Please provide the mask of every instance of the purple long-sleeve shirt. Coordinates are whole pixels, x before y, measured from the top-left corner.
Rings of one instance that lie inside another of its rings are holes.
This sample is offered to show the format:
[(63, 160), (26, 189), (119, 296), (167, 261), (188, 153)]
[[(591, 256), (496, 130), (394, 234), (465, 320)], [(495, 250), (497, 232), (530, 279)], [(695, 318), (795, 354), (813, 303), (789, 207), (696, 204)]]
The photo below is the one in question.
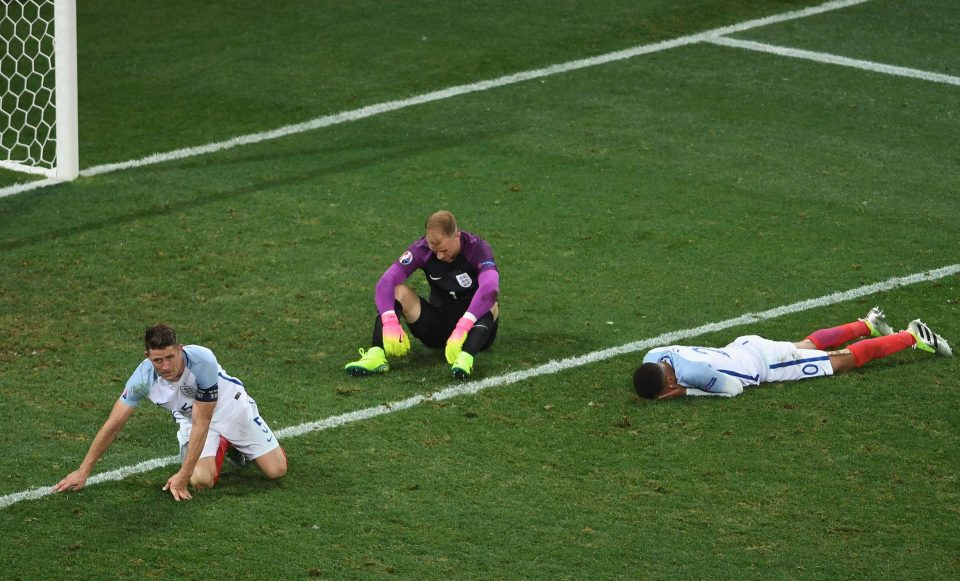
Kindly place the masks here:
[(385, 272), (376, 285), (375, 300), (379, 313), (394, 310), (394, 288), (402, 283), (418, 269), (423, 269), (431, 290), (429, 302), (440, 308), (467, 312), (479, 319), (493, 308), (499, 294), (499, 274), (490, 245), (480, 237), (465, 231), (460, 231), (461, 250), (456, 259), (449, 263), (439, 260), (429, 247), (425, 237), (416, 240)]

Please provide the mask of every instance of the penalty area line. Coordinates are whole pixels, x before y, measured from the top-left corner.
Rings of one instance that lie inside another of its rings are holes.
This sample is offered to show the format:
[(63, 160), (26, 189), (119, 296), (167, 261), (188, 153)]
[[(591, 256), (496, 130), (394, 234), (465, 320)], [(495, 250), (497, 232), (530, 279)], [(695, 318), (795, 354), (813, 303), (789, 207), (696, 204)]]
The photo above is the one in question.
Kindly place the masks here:
[[(914, 284), (934, 281), (960, 273), (960, 263), (888, 280), (778, 307), (755, 313), (747, 313), (737, 317), (696, 327), (669, 332), (650, 338), (582, 355), (546, 363), (530, 369), (456, 385), (425, 395), (416, 395), (402, 400), (284, 428), (275, 432), (278, 438), (292, 438), (316, 431), (333, 428), (412, 408), (424, 402), (446, 400), (466, 395), (472, 395), (489, 388), (514, 384), (541, 376), (554, 374), (622, 355), (676, 342), (709, 333), (827, 306)], [(130, 466), (94, 475), (87, 482), (88, 486), (104, 482), (118, 481), (135, 474), (146, 472), (178, 462), (178, 455), (149, 460)], [(21, 501), (38, 499), (52, 494), (52, 485), (32, 489), (0, 497), (0, 509)]]
[[(321, 117), (271, 130), (236, 137), (229, 140), (154, 154), (138, 159), (93, 166), (79, 171), (80, 177), (88, 177), (205, 155), (315, 130), (344, 123), (351, 122), (410, 107), (560, 74), (690, 45), (765, 26), (808, 17), (872, 1), (868, 0), (833, 0), (820, 5), (751, 20), (702, 32), (595, 56), (502, 76), (497, 78), (451, 87), (403, 99), (380, 103)], [(46, 179), (0, 188), (0, 198), (65, 182), (57, 179)]]
[(833, 54), (767, 44), (753, 41), (720, 37), (705, 41), (716, 45), (737, 48), (823, 63), (855, 68), (871, 72), (904, 77), (952, 85), (960, 86), (960, 77), (910, 68), (845, 57)]

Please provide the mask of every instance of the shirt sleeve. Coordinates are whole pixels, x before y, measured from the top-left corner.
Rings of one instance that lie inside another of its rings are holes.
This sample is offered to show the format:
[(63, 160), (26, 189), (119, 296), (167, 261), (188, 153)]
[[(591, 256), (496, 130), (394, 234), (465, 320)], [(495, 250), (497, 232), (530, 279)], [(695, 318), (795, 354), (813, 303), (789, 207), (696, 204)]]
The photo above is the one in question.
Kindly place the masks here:
[(649, 351), (644, 357), (641, 363), (658, 363), (664, 360), (670, 361), (669, 357), (664, 355), (667, 351), (667, 348), (660, 348)]
[(677, 375), (678, 383), (688, 387), (697, 388), (706, 391), (711, 391), (714, 386), (723, 384), (722, 375), (706, 363), (690, 361), (685, 361), (683, 365), (678, 365), (674, 368)]
[(375, 301), (379, 314), (395, 309), (395, 295), (394, 290), (396, 286), (401, 284), (409, 277), (398, 264), (393, 263), (385, 272), (381, 277), (375, 287)]
[(149, 360), (145, 359), (136, 369), (127, 381), (124, 390), (119, 399), (120, 402), (132, 407), (138, 407), (140, 400), (149, 395), (150, 387), (155, 379), (155, 372), (152, 365)]
[(478, 236), (468, 233), (464, 233), (471, 242), (465, 251), (465, 256), (471, 267), (477, 270), (477, 288), (466, 310), (476, 318), (480, 318), (489, 312), (497, 301), (499, 293), (499, 272), (494, 258), (492, 249), (486, 241)]
[(722, 372), (705, 362), (686, 359), (678, 353), (659, 351), (661, 352), (652, 352), (643, 360), (647, 363), (647, 358), (657, 361), (666, 360), (673, 368), (679, 384), (687, 388), (687, 395), (718, 395), (728, 397), (733, 397), (742, 393), (743, 389), (739, 381), (732, 377)]
[(469, 235), (472, 242), (469, 248), (469, 255), (467, 258), (473, 268), (479, 273), (489, 270), (497, 270), (496, 264), (491, 246), (483, 239), (474, 235)]
[(682, 378), (678, 376), (678, 382), (688, 387), (686, 395), (691, 396), (702, 396), (709, 395), (727, 397), (734, 397), (742, 394), (743, 388), (739, 381), (721, 372), (715, 370), (705, 363), (696, 363), (691, 369), (686, 371)]
[(729, 397), (735, 397), (736, 394), (727, 393), (723, 392), (708, 392), (704, 391), (694, 388), (685, 388), (685, 395), (689, 397), (700, 396), (706, 396)]
[(204, 347), (193, 345), (183, 347), (187, 366), (197, 379), (197, 392), (194, 400), (204, 402), (216, 402), (218, 397), (219, 365), (212, 351)]
[(499, 272), (494, 268), (483, 270), (478, 274), (478, 288), (471, 301), (467, 311), (473, 315), (478, 319), (488, 313), (493, 307), (497, 300), (499, 293)]
[(396, 286), (401, 284), (414, 272), (423, 265), (425, 261), (416, 247), (416, 241), (384, 272), (375, 287), (375, 302), (379, 313), (383, 313), (394, 309), (394, 303), (395, 299), (394, 290)]

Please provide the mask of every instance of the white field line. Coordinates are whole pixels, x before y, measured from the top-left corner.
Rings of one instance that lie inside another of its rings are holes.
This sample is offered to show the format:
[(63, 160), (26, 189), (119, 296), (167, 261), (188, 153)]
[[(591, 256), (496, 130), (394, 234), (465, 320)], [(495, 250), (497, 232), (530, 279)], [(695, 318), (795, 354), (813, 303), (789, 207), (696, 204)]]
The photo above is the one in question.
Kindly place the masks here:
[[(404, 99), (381, 103), (318, 118), (268, 131), (250, 134), (215, 143), (154, 154), (135, 160), (94, 166), (80, 171), (80, 177), (90, 177), (102, 174), (218, 152), (240, 146), (258, 143), (370, 117), (413, 106), (559, 74), (697, 43), (759, 27), (807, 17), (867, 2), (871, 0), (836, 0), (813, 7), (758, 19), (682, 37), (546, 67), (499, 77), (494, 79), (456, 86)], [(11, 195), (60, 183), (61, 180), (47, 179), (0, 188), (0, 198)]]
[(762, 52), (788, 57), (809, 60), (817, 62), (845, 66), (880, 73), (960, 86), (960, 77), (903, 67), (844, 57), (837, 55), (779, 46), (752, 41), (723, 38), (715, 38), (705, 41), (718, 45)]
[[(424, 402), (440, 401), (477, 393), (488, 388), (514, 384), (541, 376), (554, 374), (618, 356), (669, 344), (708, 333), (839, 303), (904, 286), (937, 280), (960, 273), (960, 263), (937, 269), (918, 273), (819, 297), (696, 327), (669, 332), (650, 338), (574, 357), (549, 362), (533, 368), (476, 381), (454, 385), (426, 395), (415, 395), (406, 399), (326, 418), (322, 420), (287, 427), (275, 432), (278, 438), (292, 438), (316, 431), (328, 429), (412, 408)], [(94, 475), (87, 482), (88, 486), (102, 482), (119, 481), (131, 475), (146, 472), (178, 462), (178, 455), (144, 461), (135, 465)], [(0, 497), (0, 509), (24, 500), (39, 499), (52, 493), (52, 485), (10, 494)]]

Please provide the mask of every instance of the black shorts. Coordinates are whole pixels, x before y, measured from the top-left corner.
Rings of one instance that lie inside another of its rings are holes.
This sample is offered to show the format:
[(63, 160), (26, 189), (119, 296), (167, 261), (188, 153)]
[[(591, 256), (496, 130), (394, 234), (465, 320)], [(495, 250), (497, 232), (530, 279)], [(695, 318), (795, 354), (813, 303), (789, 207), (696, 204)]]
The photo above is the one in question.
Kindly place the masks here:
[[(454, 309), (441, 309), (420, 297), (421, 314), (416, 323), (408, 326), (411, 334), (428, 347), (437, 348), (444, 348), (447, 340), (465, 311)], [(480, 351), (485, 350), (493, 344), (497, 334), (499, 320), (494, 320), (492, 314), (488, 312), (476, 322), (486, 322), (491, 331), (487, 341), (480, 347)]]

